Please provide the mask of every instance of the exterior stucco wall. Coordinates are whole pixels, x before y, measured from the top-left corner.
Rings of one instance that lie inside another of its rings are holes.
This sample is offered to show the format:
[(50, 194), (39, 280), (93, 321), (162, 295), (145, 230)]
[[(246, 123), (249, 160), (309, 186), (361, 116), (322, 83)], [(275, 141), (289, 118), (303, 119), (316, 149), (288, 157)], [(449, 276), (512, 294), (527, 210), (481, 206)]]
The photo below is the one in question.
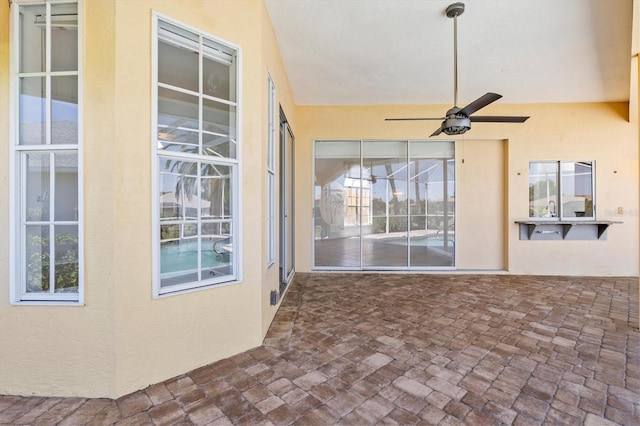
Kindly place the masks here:
[[(85, 10), (86, 24), (96, 29), (87, 33), (84, 66), (86, 72), (84, 92), (87, 106), (83, 112), (85, 123), (85, 185), (89, 188), (84, 197), (86, 218), (85, 227), (87, 239), (92, 241), (85, 251), (85, 272), (86, 292), (84, 306), (9, 306), (9, 257), (8, 220), (10, 203), (8, 174), (9, 154), (9, 125), (8, 114), (9, 108), (8, 49), (8, 3), (3, 1), (0, 7), (1, 37), (0, 69), (1, 131), (0, 157), (2, 161), (0, 195), (2, 209), (0, 239), (0, 367), (0, 393), (32, 395), (79, 395), (102, 396), (115, 395), (115, 339), (113, 326), (115, 322), (114, 291), (112, 283), (114, 244), (107, 236), (114, 232), (114, 189), (111, 179), (115, 158), (113, 150), (114, 130), (114, 36), (112, 32), (115, 8), (111, 3), (101, 2)], [(86, 185), (90, 180), (96, 184)]]
[[(0, 144), (0, 201), (0, 325), (0, 394), (27, 394), (68, 396), (117, 397), (259, 345), (277, 309), (269, 306), (268, 292), (278, 287), (277, 265), (267, 271), (265, 251), (266, 126), (267, 70), (275, 80), (279, 99), (294, 118), (293, 103), (271, 25), (262, 1), (90, 1), (83, 2), (85, 16), (84, 49), (84, 120), (85, 306), (15, 306), (9, 304), (8, 172), (9, 156), (9, 81), (8, 66), (9, 34), (9, 8), (6, 1), (0, 3), (0, 132), (5, 143)], [(242, 132), (241, 170), (242, 278), (240, 283), (152, 299), (151, 205), (152, 123), (152, 36), (151, 32), (152, 10), (242, 48), (241, 90)]]

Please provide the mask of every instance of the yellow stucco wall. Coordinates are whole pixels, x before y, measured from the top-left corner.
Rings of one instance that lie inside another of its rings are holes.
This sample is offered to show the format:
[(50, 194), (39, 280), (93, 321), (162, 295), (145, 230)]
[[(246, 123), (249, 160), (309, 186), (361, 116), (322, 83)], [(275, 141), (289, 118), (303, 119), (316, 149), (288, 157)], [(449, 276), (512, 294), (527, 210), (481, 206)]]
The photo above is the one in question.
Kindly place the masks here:
[[(0, 372), (0, 393), (72, 396), (117, 397), (261, 344), (264, 335), (277, 309), (268, 305), (269, 290), (278, 288), (277, 265), (266, 270), (265, 210), (267, 70), (274, 77), (279, 99), (292, 121), (295, 114), (286, 76), (264, 3), (256, 1), (190, 1), (188, 7), (177, 1), (90, 1), (84, 1), (85, 23), (84, 91), (85, 281), (85, 306), (9, 306), (8, 247), (8, 143), (0, 144), (2, 164), (0, 168), (0, 226)], [(152, 299), (151, 208), (151, 95), (152, 91), (151, 28), (152, 10), (241, 47), (242, 51), (242, 155), (241, 160), (243, 269), (241, 283), (156, 299)], [(8, 9), (7, 2), (0, 2), (0, 133), (6, 142), (8, 134)]]
[(113, 148), (114, 89), (113, 80), (114, 36), (110, 29), (114, 15), (113, 3), (99, 2), (86, 13), (86, 23), (96, 28), (86, 38), (87, 51), (84, 67), (92, 71), (85, 76), (85, 87), (92, 89), (84, 113), (87, 147), (85, 159), (85, 181), (93, 182), (85, 195), (86, 215), (86, 236), (93, 244), (88, 244), (85, 253), (87, 291), (85, 297), (85, 306), (9, 306), (8, 218), (9, 214), (8, 180), (9, 146), (8, 114), (3, 113), (9, 110), (8, 49), (8, 3), (3, 1), (0, 10), (0, 44), (3, 48), (0, 53), (0, 114), (2, 174), (0, 190), (0, 224), (0, 372), (0, 393), (59, 395), (85, 395), (98, 396), (115, 395), (115, 356), (113, 264), (115, 246), (108, 236), (114, 232), (113, 219), (115, 195), (111, 179), (115, 158)]
[[(628, 122), (628, 107), (627, 103), (577, 104), (535, 104), (513, 105), (498, 103), (483, 109), (483, 115), (531, 115), (525, 124), (501, 124), (475, 123), (470, 131), (457, 140), (469, 146), (475, 140), (506, 140), (506, 219), (507, 223), (506, 270), (515, 274), (625, 276), (635, 276), (638, 272), (638, 159), (637, 124)], [(438, 122), (385, 122), (384, 117), (439, 116), (450, 106), (305, 106), (298, 109), (299, 126), (296, 152), (297, 180), (296, 199), (297, 271), (312, 270), (312, 223), (311, 214), (313, 177), (311, 173), (313, 164), (312, 142), (318, 139), (425, 139), (438, 126)], [(528, 162), (538, 160), (596, 160), (597, 216), (598, 220), (617, 220), (625, 223), (612, 226), (605, 241), (519, 241), (519, 228), (513, 221), (528, 219)], [(470, 216), (483, 206), (467, 207), (464, 199), (456, 198), (458, 223), (472, 223)], [(493, 158), (480, 154), (472, 160), (491, 162)], [(490, 249), (500, 240), (488, 240), (483, 243)], [(457, 180), (458, 189), (474, 183)], [(457, 233), (474, 233), (473, 229), (456, 229)], [(624, 207), (624, 214), (618, 216), (617, 207)], [(457, 168), (463, 166), (457, 158)], [(459, 268), (469, 267), (463, 264)]]

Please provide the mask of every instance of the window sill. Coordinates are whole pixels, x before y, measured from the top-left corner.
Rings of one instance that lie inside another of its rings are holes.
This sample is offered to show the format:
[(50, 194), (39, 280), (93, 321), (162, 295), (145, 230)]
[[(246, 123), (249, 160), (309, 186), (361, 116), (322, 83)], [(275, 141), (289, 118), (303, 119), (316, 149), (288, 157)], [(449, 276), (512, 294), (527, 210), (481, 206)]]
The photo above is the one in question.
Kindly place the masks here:
[(532, 220), (514, 221), (520, 226), (520, 240), (606, 240), (607, 236), (606, 231), (610, 225), (623, 223), (618, 221), (578, 220), (559, 220), (547, 219), (545, 220)]
[(15, 301), (11, 302), (11, 306), (66, 306), (81, 307), (85, 306), (83, 302), (75, 301), (67, 301), (45, 300), (27, 300), (25, 301), (21, 300), (19, 301)]

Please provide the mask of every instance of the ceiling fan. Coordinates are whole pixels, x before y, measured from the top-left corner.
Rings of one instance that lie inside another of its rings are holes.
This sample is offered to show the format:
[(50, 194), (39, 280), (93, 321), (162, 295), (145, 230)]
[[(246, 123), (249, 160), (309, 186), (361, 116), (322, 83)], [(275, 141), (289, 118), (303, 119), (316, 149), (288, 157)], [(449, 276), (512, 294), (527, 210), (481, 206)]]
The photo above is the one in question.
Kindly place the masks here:
[(454, 106), (447, 111), (445, 117), (392, 118), (386, 118), (385, 121), (406, 121), (429, 120), (443, 120), (441, 126), (429, 136), (431, 137), (438, 135), (443, 132), (448, 135), (455, 135), (462, 134), (471, 129), (471, 122), (521, 123), (525, 122), (530, 117), (524, 116), (474, 116), (472, 114), (490, 104), (501, 98), (502, 95), (490, 92), (473, 101), (463, 108), (457, 106), (458, 91), (457, 46), (457, 17), (463, 14), (465, 7), (464, 3), (458, 2), (448, 6), (446, 10), (446, 16), (454, 19)]

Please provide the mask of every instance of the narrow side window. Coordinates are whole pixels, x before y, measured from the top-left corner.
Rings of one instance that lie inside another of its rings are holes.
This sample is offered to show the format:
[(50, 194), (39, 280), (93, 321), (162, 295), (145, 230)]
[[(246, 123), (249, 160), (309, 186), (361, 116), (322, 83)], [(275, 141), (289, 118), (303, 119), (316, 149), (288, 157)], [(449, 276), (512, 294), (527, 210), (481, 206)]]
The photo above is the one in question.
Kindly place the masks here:
[(17, 1), (12, 3), (12, 55), (11, 59), (12, 107), (11, 154), (12, 202), (13, 208), (11, 212), (12, 245), (15, 249), (11, 250), (12, 302), (82, 302), (83, 287), (82, 238), (82, 171), (81, 75), (80, 66), (82, 62), (78, 27), (81, 22), (78, 5), (74, 0), (65, 3), (46, 1), (39, 3)]

